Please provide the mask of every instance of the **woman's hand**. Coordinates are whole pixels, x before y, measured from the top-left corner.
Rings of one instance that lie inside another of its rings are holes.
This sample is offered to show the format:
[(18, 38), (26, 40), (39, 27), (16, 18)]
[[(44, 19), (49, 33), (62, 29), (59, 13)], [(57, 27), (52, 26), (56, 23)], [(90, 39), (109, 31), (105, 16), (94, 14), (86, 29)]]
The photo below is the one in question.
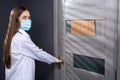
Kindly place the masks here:
[(58, 57), (59, 61), (58, 63), (61, 63), (62, 65), (63, 61), (61, 56), (60, 56)]
[(60, 58), (58, 63), (63, 63), (63, 62)]

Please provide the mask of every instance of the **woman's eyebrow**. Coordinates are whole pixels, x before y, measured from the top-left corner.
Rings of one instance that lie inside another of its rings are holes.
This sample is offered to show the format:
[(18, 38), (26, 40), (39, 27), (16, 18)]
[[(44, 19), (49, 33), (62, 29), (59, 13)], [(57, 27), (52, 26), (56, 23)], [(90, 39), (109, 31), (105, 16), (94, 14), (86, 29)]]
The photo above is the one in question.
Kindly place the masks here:
[(23, 16), (23, 18), (26, 18), (28, 16)]

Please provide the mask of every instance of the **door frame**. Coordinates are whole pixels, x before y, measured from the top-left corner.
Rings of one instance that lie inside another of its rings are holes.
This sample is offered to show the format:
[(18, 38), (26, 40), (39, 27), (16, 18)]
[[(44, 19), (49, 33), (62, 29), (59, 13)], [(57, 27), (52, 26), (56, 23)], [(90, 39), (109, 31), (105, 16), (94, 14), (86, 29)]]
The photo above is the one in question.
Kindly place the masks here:
[(120, 0), (118, 0), (118, 39), (117, 44), (118, 42), (117, 47), (118, 47), (117, 50), (117, 55), (116, 59), (117, 63), (116, 74), (116, 80), (120, 80), (120, 75), (119, 77), (120, 71)]
[[(63, 18), (59, 16), (62, 16), (62, 10), (63, 12), (62, 8), (63, 10), (62, 5), (62, 0), (53, 0), (53, 15), (54, 19), (53, 17), (54, 22), (53, 20), (54, 24), (53, 22), (54, 26), (54, 54), (56, 57), (61, 56), (63, 56), (62, 50), (63, 52), (62, 47), (63, 44), (61, 43), (63, 43), (62, 40), (63, 36), (62, 38), (63, 33), (61, 32), (63, 29), (63, 27), (59, 27), (63, 25), (63, 21), (62, 23), (63, 19)], [(54, 70), (54, 80), (62, 80), (61, 77), (62, 76), (63, 76), (65, 75), (61, 73), (64, 73), (63, 67), (62, 69), (58, 69), (58, 66), (55, 65)], [(62, 57), (62, 58), (64, 62), (64, 57)], [(61, 65), (64, 66), (64, 65), (65, 64)]]

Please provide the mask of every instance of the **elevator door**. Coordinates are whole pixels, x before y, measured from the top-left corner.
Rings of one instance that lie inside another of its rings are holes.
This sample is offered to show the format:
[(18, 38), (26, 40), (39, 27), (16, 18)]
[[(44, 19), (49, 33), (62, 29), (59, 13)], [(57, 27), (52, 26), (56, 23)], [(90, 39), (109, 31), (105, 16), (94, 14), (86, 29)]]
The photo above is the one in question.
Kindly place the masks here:
[(58, 70), (58, 80), (115, 80), (115, 70), (116, 66), (115, 61), (116, 52), (117, 32), (117, 0), (63, 0), (61, 1), (57, 0), (59, 1), (55, 3), (57, 4), (59, 10), (57, 10), (56, 16), (57, 21), (56, 22), (57, 28), (55, 29), (57, 34), (55, 37), (58, 41), (56, 45), (58, 49), (57, 49), (59, 53), (63, 53), (61, 54), (65, 63), (62, 66), (61, 70)]

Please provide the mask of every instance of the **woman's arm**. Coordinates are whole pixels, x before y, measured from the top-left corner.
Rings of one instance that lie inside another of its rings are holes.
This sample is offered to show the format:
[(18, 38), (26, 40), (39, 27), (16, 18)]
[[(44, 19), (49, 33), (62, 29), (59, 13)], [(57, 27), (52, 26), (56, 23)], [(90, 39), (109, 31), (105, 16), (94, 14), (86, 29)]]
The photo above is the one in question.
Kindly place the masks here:
[(27, 56), (40, 61), (45, 62), (49, 64), (54, 63), (61, 62), (63, 61), (59, 60), (55, 57), (54, 57), (45, 51), (44, 52), (41, 48), (40, 50), (39, 47), (35, 45), (31, 39), (30, 40), (30, 36), (29, 38), (23, 40), (21, 44), (21, 49), (20, 50), (23, 55)]

